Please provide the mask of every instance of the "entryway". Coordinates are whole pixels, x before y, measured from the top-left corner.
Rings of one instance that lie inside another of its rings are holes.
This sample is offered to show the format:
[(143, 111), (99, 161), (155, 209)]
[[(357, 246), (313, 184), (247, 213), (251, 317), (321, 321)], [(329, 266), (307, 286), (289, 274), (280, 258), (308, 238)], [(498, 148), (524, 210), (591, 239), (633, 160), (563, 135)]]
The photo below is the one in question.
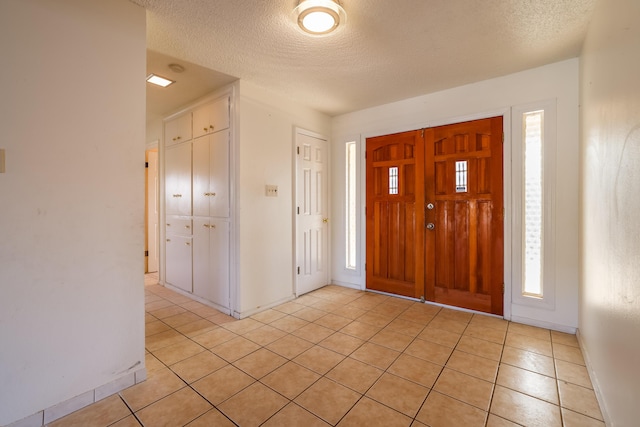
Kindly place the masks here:
[(145, 187), (146, 195), (145, 204), (146, 218), (145, 273), (158, 272), (159, 258), (159, 187), (158, 164), (158, 149), (154, 148), (146, 151), (146, 162)]
[(503, 311), (504, 256), (503, 163), (503, 130), (502, 117), (490, 118), (376, 137), (367, 139), (366, 150), (367, 209), (366, 214), (366, 287), (370, 289), (501, 315)]

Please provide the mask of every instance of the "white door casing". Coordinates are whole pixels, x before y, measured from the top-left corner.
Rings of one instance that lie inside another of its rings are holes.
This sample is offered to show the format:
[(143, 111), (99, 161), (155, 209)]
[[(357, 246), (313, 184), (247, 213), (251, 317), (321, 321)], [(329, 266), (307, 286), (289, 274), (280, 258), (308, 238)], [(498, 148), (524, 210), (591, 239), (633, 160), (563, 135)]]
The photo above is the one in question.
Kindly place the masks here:
[(328, 141), (319, 135), (296, 128), (296, 250), (296, 287), (295, 292), (298, 296), (326, 285), (329, 279), (328, 248), (329, 225), (328, 220)]
[(158, 151), (148, 151), (147, 184), (147, 222), (148, 230), (147, 241), (148, 255), (147, 272), (157, 272), (159, 263), (159, 187), (158, 164)]

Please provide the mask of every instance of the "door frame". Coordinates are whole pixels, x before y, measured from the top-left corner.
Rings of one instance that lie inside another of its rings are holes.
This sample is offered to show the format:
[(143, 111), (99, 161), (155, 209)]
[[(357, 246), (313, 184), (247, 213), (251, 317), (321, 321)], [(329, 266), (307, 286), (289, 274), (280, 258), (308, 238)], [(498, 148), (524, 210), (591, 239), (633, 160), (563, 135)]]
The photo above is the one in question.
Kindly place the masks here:
[[(160, 185), (160, 165), (159, 140), (155, 140), (145, 144), (145, 202), (144, 239), (144, 248), (145, 252), (149, 250), (148, 244), (149, 240), (149, 224), (148, 220), (149, 216), (148, 195), (149, 188), (148, 175), (148, 169), (146, 168), (146, 164), (148, 161), (148, 153), (154, 150), (157, 154), (157, 161), (158, 163), (157, 168), (158, 190), (156, 195), (158, 206), (158, 225), (160, 229), (160, 192), (161, 194)], [(160, 232), (158, 235), (158, 241), (156, 242), (158, 251), (158, 269), (156, 273), (160, 275)], [(148, 257), (144, 256), (144, 272), (146, 273), (148, 269)]]
[(330, 279), (332, 266), (331, 261), (331, 234), (332, 236), (331, 206), (331, 141), (324, 135), (295, 126), (293, 129), (292, 148), (292, 221), (293, 228), (292, 233), (292, 294), (296, 297), (300, 296), (298, 288), (298, 280), (299, 276), (297, 272), (298, 260), (298, 249), (299, 215), (297, 214), (298, 170), (298, 158), (297, 153), (298, 139), (298, 135), (303, 135), (323, 140), (326, 142), (326, 147), (327, 162), (326, 166), (327, 176), (327, 189), (326, 212), (328, 218), (326, 242), (327, 247), (326, 268), (326, 278), (325, 282), (328, 284)]
[[(364, 156), (367, 138), (427, 128), (442, 126), (469, 121), (489, 118), (499, 116), (503, 116), (503, 133), (504, 137), (503, 150), (503, 204), (505, 212), (504, 221), (504, 273), (503, 318), (510, 321), (512, 314), (512, 241), (515, 231), (513, 229), (513, 215), (515, 211), (514, 200), (512, 192), (512, 150), (511, 107), (506, 107), (467, 115), (441, 118), (405, 126), (381, 128), (375, 131), (365, 132), (360, 135), (360, 160), (359, 164), (360, 170), (359, 175), (361, 181), (359, 199), (361, 207), (359, 232), (362, 237), (360, 244), (361, 253), (358, 259), (362, 266), (366, 264), (366, 217), (365, 213), (366, 201), (366, 160)], [(366, 290), (366, 274), (363, 267), (362, 281), (359, 289)], [(430, 302), (430, 304), (442, 305), (437, 303)]]

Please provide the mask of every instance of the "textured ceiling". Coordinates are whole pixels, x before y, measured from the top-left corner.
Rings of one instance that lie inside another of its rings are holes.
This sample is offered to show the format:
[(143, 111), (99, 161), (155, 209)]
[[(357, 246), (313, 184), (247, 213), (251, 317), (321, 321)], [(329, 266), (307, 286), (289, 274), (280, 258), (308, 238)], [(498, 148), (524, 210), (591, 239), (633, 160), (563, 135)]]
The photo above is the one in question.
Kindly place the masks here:
[(298, 0), (131, 0), (147, 9), (147, 45), (150, 50), (186, 61), (251, 82), (330, 115), (335, 115), (507, 74), (577, 56), (596, 0), (341, 0), (347, 15), (347, 24), (327, 37), (310, 37), (299, 30), (291, 13)]

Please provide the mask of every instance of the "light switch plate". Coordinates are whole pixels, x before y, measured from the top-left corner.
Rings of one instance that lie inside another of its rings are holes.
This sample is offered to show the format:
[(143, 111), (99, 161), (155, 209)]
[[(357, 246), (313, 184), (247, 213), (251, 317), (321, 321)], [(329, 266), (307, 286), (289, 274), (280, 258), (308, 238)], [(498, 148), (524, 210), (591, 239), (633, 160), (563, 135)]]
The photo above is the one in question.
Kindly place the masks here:
[(0, 149), (0, 173), (5, 173), (5, 149)]
[(265, 195), (268, 197), (277, 197), (278, 195), (278, 189), (277, 185), (266, 185), (265, 188)]

